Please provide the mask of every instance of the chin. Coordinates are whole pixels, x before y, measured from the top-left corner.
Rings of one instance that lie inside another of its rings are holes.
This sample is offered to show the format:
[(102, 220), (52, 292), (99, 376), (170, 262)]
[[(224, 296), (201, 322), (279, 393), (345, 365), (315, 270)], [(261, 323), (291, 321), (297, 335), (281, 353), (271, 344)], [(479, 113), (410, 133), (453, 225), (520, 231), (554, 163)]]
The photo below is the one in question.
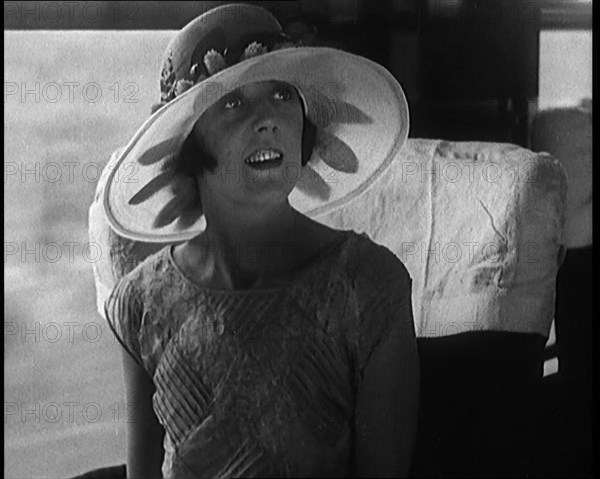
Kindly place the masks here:
[(277, 180), (272, 180), (267, 183), (263, 182), (258, 182), (250, 184), (246, 189), (247, 193), (247, 196), (256, 198), (267, 202), (280, 201), (286, 199), (294, 189), (297, 182), (292, 182), (282, 178)]

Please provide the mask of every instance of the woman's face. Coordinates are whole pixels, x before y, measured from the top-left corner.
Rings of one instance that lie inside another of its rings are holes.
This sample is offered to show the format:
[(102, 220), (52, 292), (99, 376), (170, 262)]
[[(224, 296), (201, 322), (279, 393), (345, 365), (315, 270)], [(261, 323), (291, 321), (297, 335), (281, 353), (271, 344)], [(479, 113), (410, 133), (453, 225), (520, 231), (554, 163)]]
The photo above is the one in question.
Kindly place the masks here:
[(194, 127), (194, 132), (218, 164), (213, 172), (205, 171), (201, 178), (201, 191), (216, 200), (250, 203), (261, 205), (284, 200), (291, 193), (301, 174), (301, 154), (303, 122), (302, 102), (295, 88), (287, 83), (270, 81), (257, 83), (238, 89), (225, 96), (206, 111)]

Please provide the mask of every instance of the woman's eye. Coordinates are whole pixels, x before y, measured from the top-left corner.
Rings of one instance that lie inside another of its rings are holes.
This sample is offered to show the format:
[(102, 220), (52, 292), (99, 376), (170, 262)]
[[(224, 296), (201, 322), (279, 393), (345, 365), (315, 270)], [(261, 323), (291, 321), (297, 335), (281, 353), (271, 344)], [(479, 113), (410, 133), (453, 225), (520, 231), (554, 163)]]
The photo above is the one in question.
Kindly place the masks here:
[(290, 99), (291, 98), (291, 94), (289, 91), (285, 90), (279, 90), (281, 91), (276, 91), (274, 95), (275, 99), (285, 101)]
[(226, 102), (224, 106), (227, 109), (232, 109), (241, 106), (242, 101), (238, 98), (234, 99), (233, 99)]

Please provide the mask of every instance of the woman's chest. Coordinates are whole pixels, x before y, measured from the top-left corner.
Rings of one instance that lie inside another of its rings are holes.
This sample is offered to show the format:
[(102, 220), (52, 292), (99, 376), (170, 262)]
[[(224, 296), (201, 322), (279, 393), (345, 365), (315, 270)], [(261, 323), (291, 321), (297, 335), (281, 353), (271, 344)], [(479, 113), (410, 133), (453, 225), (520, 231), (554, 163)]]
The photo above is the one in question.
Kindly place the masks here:
[(297, 413), (308, 414), (317, 404), (321, 415), (325, 415), (326, 422), (337, 427), (322, 433), (334, 440), (352, 410), (356, 377), (356, 354), (345, 317), (339, 315), (343, 311), (335, 300), (325, 301), (318, 307), (308, 298), (274, 298), (243, 302), (236, 306), (198, 308), (167, 341), (158, 361), (155, 376), (158, 404), (168, 404), (160, 410), (180, 410), (178, 398), (186, 398), (185, 403), (198, 412), (197, 420), (202, 420), (212, 414), (216, 421), (228, 421), (233, 411), (244, 410), (243, 420), (262, 422), (265, 417), (276, 422), (268, 427), (276, 428), (283, 412), (269, 409), (274, 405), (288, 405)]
[(336, 300), (314, 302), (303, 298), (293, 298), (283, 293), (251, 298), (237, 302), (228, 302), (215, 306), (208, 305), (198, 310), (184, 322), (172, 342), (199, 370), (208, 372), (218, 367), (229, 369), (235, 364), (242, 369), (252, 368), (263, 372), (283, 370), (305, 353), (312, 350), (326, 350), (336, 356), (344, 356), (347, 352), (350, 317), (344, 316)]
[(156, 328), (149, 330), (142, 342), (146, 345), (146, 351), (158, 368), (161, 363), (174, 365), (175, 361), (163, 361), (164, 357), (176, 354), (179, 363), (196, 372), (212, 384), (218, 384), (224, 376), (240, 378), (245, 375), (255, 375), (275, 381), (300, 364), (305, 368), (314, 363), (321, 371), (347, 370), (348, 375), (354, 361), (356, 340), (356, 319), (350, 306), (351, 300), (343, 289), (330, 286), (329, 295), (317, 294), (313, 291), (306, 291), (302, 294), (289, 293), (241, 296), (237, 295), (226, 295), (193, 305), (183, 302), (163, 313), (170, 327), (164, 329)]

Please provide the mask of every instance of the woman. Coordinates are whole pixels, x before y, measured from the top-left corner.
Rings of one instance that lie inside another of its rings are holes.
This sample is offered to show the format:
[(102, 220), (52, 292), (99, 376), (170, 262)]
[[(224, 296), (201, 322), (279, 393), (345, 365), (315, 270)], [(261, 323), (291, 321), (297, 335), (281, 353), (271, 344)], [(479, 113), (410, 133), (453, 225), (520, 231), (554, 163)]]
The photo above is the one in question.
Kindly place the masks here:
[[(106, 304), (106, 319), (124, 348), (123, 360), (127, 401), (134, 404), (134, 417), (128, 427), (128, 478), (164, 477), (335, 476), (402, 476), (408, 473), (417, 418), (418, 366), (410, 297), (412, 281), (403, 265), (389, 250), (354, 232), (329, 229), (311, 218), (351, 200), (383, 173), (406, 139), (408, 129), (406, 101), (400, 87), (387, 71), (365, 59), (335, 50), (320, 48), (292, 48), (275, 19), (262, 8), (246, 5), (227, 5), (209, 11), (186, 26), (170, 43), (164, 60), (161, 84), (163, 106), (146, 122), (112, 165), (104, 193), (105, 213), (116, 232), (130, 240), (171, 243), (141, 263), (118, 283)], [(117, 175), (131, 168), (136, 174), (127, 182)]]

